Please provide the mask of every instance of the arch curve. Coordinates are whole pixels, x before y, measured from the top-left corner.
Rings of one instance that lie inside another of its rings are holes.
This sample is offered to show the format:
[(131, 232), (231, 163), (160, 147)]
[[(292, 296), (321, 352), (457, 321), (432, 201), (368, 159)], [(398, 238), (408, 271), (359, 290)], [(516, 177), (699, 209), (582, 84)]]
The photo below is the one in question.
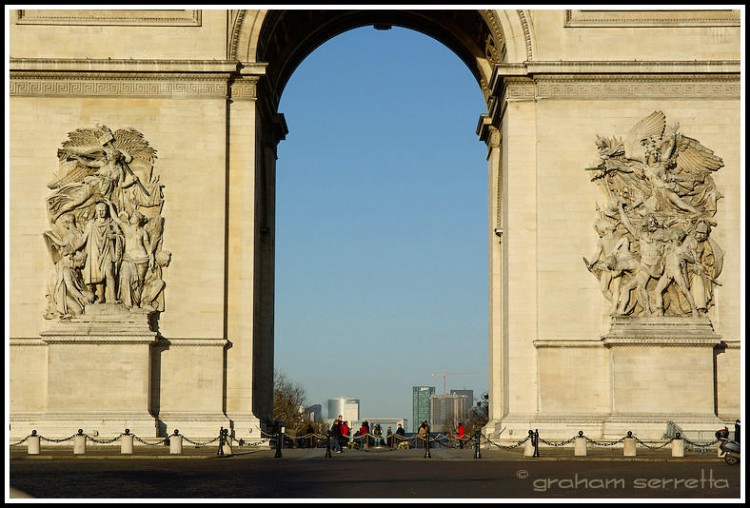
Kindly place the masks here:
[(367, 26), (382, 28), (398, 26), (415, 30), (430, 36), (444, 44), (462, 59), (475, 77), (487, 100), (490, 94), (488, 83), (495, 63), (530, 61), (533, 53), (530, 20), (527, 11), (517, 10), (500, 11), (487, 9), (482, 11), (430, 10), (243, 10), (234, 12), (228, 51), (229, 57), (244, 63), (267, 63), (267, 83), (274, 105), (278, 104), (285, 85), (298, 65), (315, 49), (336, 35), (352, 29)]

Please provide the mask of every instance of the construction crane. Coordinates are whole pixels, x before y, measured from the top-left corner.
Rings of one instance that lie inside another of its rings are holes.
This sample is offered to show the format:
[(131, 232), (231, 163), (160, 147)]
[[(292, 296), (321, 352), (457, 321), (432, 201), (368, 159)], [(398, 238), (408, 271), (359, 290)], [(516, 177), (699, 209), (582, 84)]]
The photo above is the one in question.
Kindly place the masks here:
[(468, 375), (476, 375), (476, 372), (446, 372), (444, 369), (442, 373), (432, 373), (432, 376), (441, 376), (443, 379), (443, 394), (447, 394), (446, 381), (447, 376)]

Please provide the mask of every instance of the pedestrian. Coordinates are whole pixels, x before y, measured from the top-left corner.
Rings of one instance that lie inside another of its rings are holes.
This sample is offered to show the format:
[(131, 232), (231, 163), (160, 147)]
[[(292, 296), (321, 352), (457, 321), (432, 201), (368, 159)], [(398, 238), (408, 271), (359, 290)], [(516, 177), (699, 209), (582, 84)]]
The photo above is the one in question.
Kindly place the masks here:
[(369, 424), (366, 420), (363, 421), (359, 430), (361, 446), (361, 448), (366, 448), (369, 443)]
[(394, 445), (393, 431), (391, 426), (388, 426), (386, 434), (386, 438), (387, 446), (393, 449)]
[(400, 422), (399, 424), (398, 422), (397, 427), (395, 434), (395, 441), (399, 441), (398, 442), (395, 447), (401, 447), (402, 442), (407, 443), (403, 446), (408, 447), (409, 443), (406, 440), (405, 434), (405, 430)]
[(333, 449), (335, 453), (341, 453), (341, 442), (340, 444), (341, 433), (342, 415), (338, 415), (337, 419), (333, 423), (331, 427), (331, 440), (333, 444)]
[(347, 448), (350, 440), (350, 429), (348, 421), (342, 421), (340, 428), (341, 432), (341, 436), (340, 440), (343, 446)]
[(374, 427), (373, 428), (374, 442), (374, 446), (381, 446), (384, 444), (382, 436), (382, 428), (379, 423), (375, 423)]
[(426, 443), (427, 437), (429, 433), (429, 426), (427, 421), (423, 421), (421, 425), (418, 430), (418, 438), (419, 436), (418, 444), (420, 440), (421, 441), (425, 441), (424, 445), (426, 448)]
[(464, 426), (462, 422), (459, 422), (457, 427), (457, 431), (456, 435), (459, 442), (459, 449), (463, 449), (465, 434), (465, 430)]

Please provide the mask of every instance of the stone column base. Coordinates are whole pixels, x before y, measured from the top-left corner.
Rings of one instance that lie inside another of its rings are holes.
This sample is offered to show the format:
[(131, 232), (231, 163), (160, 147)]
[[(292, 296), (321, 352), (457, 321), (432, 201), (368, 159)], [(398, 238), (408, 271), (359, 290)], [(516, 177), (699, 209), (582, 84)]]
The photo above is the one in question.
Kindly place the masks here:
[(190, 440), (203, 443), (218, 437), (221, 428), (230, 428), (230, 421), (228, 417), (222, 413), (216, 412), (217, 413), (210, 412), (206, 413), (198, 412), (161, 412), (158, 417), (161, 425), (161, 433), (163, 437), (173, 435), (175, 430), (179, 430), (179, 434)]
[[(130, 433), (145, 439), (152, 439), (158, 436), (158, 428), (156, 418), (146, 412), (89, 412), (78, 411), (74, 412), (61, 412), (32, 414), (28, 413), (12, 414), (10, 421), (10, 441), (22, 439), (36, 430), (38, 435), (48, 439), (64, 439), (78, 433), (78, 429), (82, 429), (83, 433), (100, 440), (107, 440), (115, 438), (129, 429)], [(57, 443), (42, 440), (42, 446), (53, 445)], [(58, 444), (67, 446), (72, 444), (66, 441)]]

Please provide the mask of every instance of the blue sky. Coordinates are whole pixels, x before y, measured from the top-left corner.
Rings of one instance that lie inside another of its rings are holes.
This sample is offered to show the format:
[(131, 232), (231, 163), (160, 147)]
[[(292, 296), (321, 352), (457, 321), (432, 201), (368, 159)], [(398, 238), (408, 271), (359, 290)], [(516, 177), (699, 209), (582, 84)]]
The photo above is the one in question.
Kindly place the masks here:
[(475, 134), (479, 115), (486, 112), (480, 88), (463, 62), (441, 43), (419, 32), (396, 27), (385, 32), (366, 27), (345, 32), (319, 47), (298, 66), (282, 95), (279, 111), (285, 115), (290, 134), (279, 144), (277, 168), (275, 327), (275, 368), (305, 387), (308, 404), (327, 404), (327, 399), (340, 396), (360, 398), (361, 417), (404, 417), (411, 420), (411, 394), (413, 385), (430, 385), (442, 392), (442, 377), (430, 375), (442, 371), (468, 373), (447, 378), (447, 389), (473, 389), (476, 397), (488, 389), (488, 305), (487, 174), (486, 147)]

